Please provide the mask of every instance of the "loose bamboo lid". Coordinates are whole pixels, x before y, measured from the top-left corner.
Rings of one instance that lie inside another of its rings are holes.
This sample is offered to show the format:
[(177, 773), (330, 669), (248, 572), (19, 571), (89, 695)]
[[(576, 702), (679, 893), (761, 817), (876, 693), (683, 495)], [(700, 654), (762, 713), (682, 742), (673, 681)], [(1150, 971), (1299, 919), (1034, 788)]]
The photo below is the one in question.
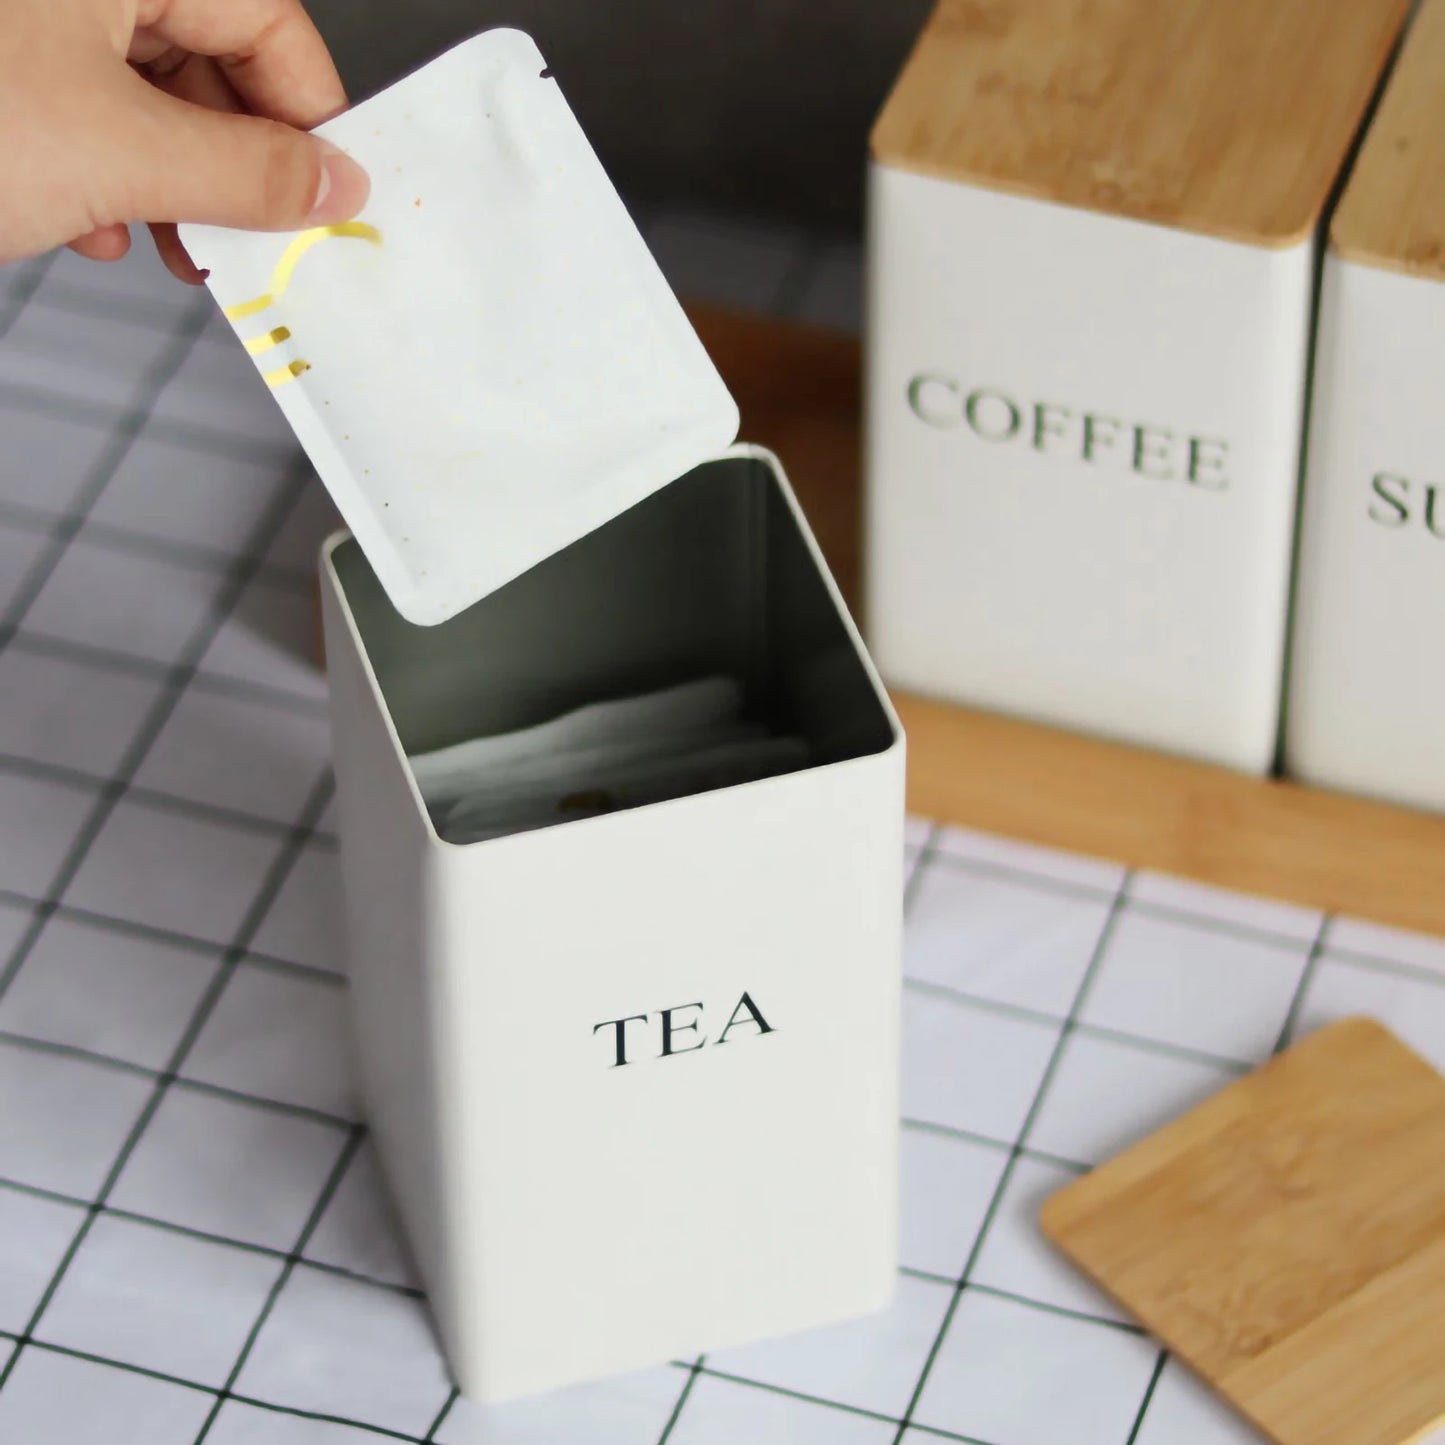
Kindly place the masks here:
[(1369, 130), (1331, 226), (1331, 240), (1336, 250), (1348, 259), (1436, 279), (1445, 279), (1445, 0), (1426, 0), (1409, 32), (1386, 91)]
[(1373, 1018), (1333, 1022), (1048, 1199), (1040, 1217), (1045, 1235), (1277, 1445), (1427, 1445), (1445, 1425), (1445, 1353), (1440, 1346), (1445, 1295), (1445, 1078)]
[(893, 167), (1264, 246), (1302, 242), (1317, 225), (1408, 11), (1410, 0), (940, 0), (878, 119), (871, 141), (874, 160)]

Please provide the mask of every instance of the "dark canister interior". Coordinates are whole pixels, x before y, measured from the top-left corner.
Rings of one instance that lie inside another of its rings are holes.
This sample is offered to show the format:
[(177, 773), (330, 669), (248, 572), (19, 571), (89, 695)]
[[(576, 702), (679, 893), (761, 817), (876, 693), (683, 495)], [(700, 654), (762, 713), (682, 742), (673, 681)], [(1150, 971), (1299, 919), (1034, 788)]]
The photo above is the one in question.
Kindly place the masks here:
[(805, 740), (817, 764), (882, 752), (892, 741), (892, 729), (771, 467), (763, 460), (739, 455), (706, 463), (448, 621), (430, 628), (409, 624), (395, 612), (354, 540), (337, 549), (333, 561), (403, 747), (413, 755), (471, 738), (525, 728), (594, 701), (639, 694), (720, 672), (743, 682), (747, 718)]

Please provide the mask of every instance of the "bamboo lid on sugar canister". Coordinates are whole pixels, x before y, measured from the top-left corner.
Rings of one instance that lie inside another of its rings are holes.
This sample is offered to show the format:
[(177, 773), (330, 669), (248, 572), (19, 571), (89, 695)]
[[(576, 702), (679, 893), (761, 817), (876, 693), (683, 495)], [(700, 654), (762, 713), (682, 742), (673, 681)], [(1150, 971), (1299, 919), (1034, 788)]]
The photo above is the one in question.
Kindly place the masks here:
[(1445, 279), (1445, 0), (1426, 0), (1410, 29), (1385, 92), (1363, 144), (1330, 229), (1331, 244), (1344, 259), (1435, 279)]
[(874, 161), (890, 167), (1261, 246), (1284, 246), (1305, 241), (1318, 225), (1409, 10), (1409, 0), (940, 0), (881, 113), (871, 137)]

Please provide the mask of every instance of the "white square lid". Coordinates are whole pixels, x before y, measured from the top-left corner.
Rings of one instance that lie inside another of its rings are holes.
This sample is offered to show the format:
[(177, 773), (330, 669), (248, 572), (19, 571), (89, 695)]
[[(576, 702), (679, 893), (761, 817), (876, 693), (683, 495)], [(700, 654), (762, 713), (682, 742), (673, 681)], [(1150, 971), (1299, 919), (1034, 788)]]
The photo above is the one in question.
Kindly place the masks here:
[(398, 612), (416, 624), (442, 622), (720, 451), (738, 434), (738, 410), (528, 35), (501, 28), (476, 36), (316, 131), (367, 168), (373, 189), (357, 221), (286, 235), (183, 226), (182, 240), (264, 377)]

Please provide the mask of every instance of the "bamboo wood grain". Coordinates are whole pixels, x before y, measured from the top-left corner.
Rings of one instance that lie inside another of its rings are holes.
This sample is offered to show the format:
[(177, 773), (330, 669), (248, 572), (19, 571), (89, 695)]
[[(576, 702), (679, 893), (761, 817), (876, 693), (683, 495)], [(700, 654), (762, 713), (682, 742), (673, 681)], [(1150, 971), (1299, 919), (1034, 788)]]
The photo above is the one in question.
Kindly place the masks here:
[(878, 119), (872, 138), (873, 159), (889, 166), (1255, 244), (1281, 245), (1305, 241), (1320, 218), (1407, 12), (1408, 0), (967, 0), (940, 0)]
[(1426, 0), (1408, 33), (1387, 88), (1363, 144), (1330, 228), (1334, 249), (1348, 259), (1436, 279), (1445, 279), (1445, 0)]
[(1046, 1236), (1279, 1445), (1403, 1445), (1445, 1418), (1445, 1117), (1445, 1080), (1379, 1024), (1355, 1018), (1324, 1029), (1047, 1201), (1040, 1218)]

